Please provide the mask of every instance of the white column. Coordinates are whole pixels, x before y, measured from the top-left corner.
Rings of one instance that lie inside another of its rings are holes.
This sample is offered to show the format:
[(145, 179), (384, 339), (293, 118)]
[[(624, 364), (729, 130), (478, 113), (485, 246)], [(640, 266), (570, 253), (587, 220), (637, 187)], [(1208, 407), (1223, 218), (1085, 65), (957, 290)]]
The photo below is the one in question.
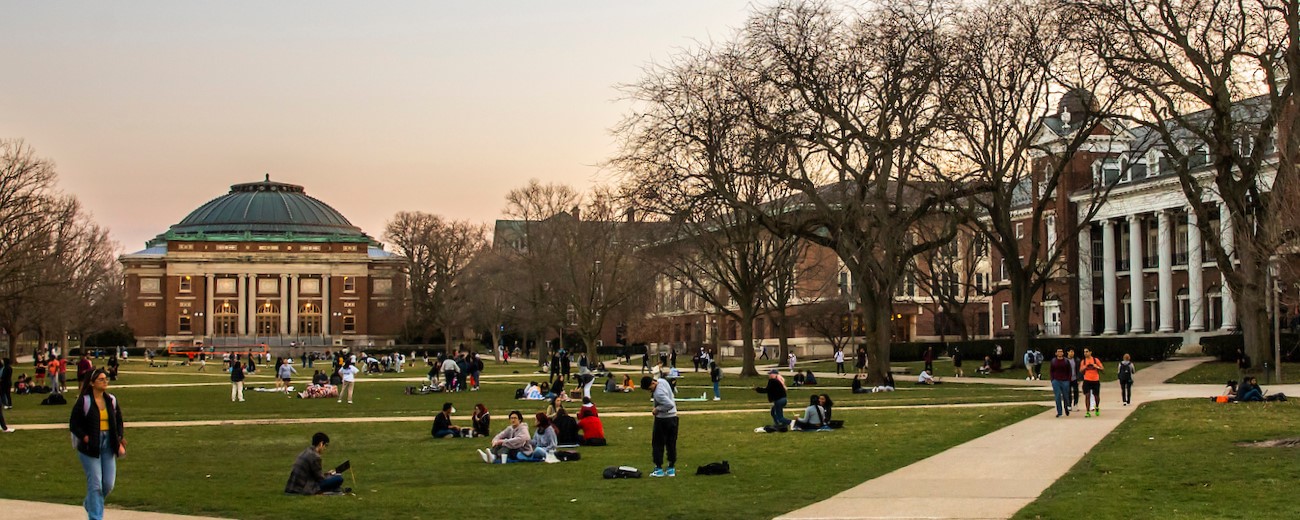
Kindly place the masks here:
[(331, 322), (332, 320), (330, 300), (331, 295), (330, 286), (330, 277), (327, 273), (321, 276), (321, 284), (322, 304), (321, 308), (322, 316), (322, 335), (327, 336), (331, 335)]
[(289, 306), (289, 293), (288, 274), (281, 274), (279, 283), (281, 296), (279, 304), (280, 310), (280, 325), (279, 330), (281, 336), (288, 332), (289, 316), (290, 307)]
[(299, 284), (299, 274), (292, 274), (290, 277), (288, 307), (291, 313), (289, 323), (288, 334), (296, 336), (298, 333), (298, 306)]
[(1204, 298), (1204, 291), (1202, 275), (1203, 254), (1201, 234), (1198, 225), (1198, 218), (1194, 208), (1187, 207), (1188, 232), (1188, 266), (1189, 318), (1189, 331), (1203, 331), (1205, 327)]
[(1170, 210), (1161, 210), (1157, 212), (1158, 220), (1158, 261), (1159, 321), (1159, 332), (1174, 332), (1174, 321), (1175, 297), (1173, 291), (1173, 277), (1172, 268), (1173, 260), (1172, 241), (1172, 222)]
[(205, 276), (205, 322), (204, 335), (210, 337), (215, 336), (213, 329), (214, 321), (213, 313), (214, 309), (215, 286), (214, 288), (215, 277), (212, 273)]
[(247, 283), (248, 275), (242, 273), (238, 275), (237, 285), (238, 305), (239, 318), (238, 320), (238, 334), (241, 336), (247, 335), (247, 316), (248, 312), (247, 297)]
[(1142, 219), (1138, 214), (1128, 215), (1129, 225), (1130, 291), (1131, 315), (1130, 333), (1136, 334), (1144, 332), (1144, 306), (1145, 300), (1144, 296), (1142, 266), (1143, 265), (1142, 232)]
[(1078, 307), (1079, 325), (1078, 334), (1082, 336), (1093, 336), (1093, 281), (1091, 241), (1091, 223), (1084, 223), (1080, 230), (1078, 242), (1079, 246), (1078, 255), (1079, 262), (1078, 269), (1079, 302)]
[(1118, 305), (1116, 259), (1116, 244), (1115, 221), (1108, 219), (1102, 222), (1103, 228), (1103, 275), (1104, 329), (1103, 334), (1118, 334)]
[[(1235, 230), (1233, 226), (1233, 220), (1226, 204), (1220, 203), (1221, 245), (1228, 254), (1231, 263), (1235, 266)], [(1235, 302), (1233, 295), (1225, 277), (1221, 272), (1222, 315), (1223, 319), (1222, 330), (1235, 330), (1237, 320)]]
[(255, 274), (249, 274), (246, 280), (248, 300), (247, 307), (250, 311), (246, 317), (246, 329), (250, 335), (257, 335), (256, 322), (256, 315), (258, 311), (257, 302), (258, 289), (257, 286), (257, 280), (258, 276)]

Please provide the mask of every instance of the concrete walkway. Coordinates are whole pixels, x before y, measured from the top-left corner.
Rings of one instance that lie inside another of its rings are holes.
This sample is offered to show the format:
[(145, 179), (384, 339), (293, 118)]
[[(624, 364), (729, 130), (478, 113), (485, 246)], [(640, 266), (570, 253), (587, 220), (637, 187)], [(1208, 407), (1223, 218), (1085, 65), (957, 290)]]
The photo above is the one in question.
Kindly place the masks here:
[[(1137, 372), (1131, 406), (1121, 406), (1117, 383), (1104, 383), (1101, 392), (1103, 415), (1086, 419), (1081, 410), (1070, 416), (1057, 418), (1054, 407), (1050, 410), (869, 481), (825, 500), (778, 517), (782, 519), (1006, 519), (1039, 497), (1044, 490), (1060, 478), (1143, 402), (1176, 398), (1210, 396), (1223, 390), (1217, 385), (1171, 385), (1162, 382), (1209, 359), (1195, 358), (1163, 362)], [(1269, 387), (1274, 392), (1294, 392), (1295, 386)], [(1106, 369), (1115, 370), (1115, 363), (1108, 363)]]
[[(0, 499), (0, 511), (5, 511), (5, 518), (16, 518), (26, 520), (62, 520), (80, 518), (85, 518), (86, 512), (82, 506), (14, 500)], [(137, 511), (114, 508), (110, 505), (105, 512), (105, 519), (110, 520), (166, 520), (207, 519), (212, 518)]]

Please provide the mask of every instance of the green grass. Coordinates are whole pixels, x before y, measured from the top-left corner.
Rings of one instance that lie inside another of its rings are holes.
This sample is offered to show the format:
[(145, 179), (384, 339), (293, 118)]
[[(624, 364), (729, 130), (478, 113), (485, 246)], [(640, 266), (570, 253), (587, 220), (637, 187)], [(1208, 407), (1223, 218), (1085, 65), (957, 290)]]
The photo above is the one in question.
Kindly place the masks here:
[[(975, 369), (982, 365), (982, 361), (964, 360), (963, 367), (965, 377), (974, 378), (1018, 380), (1024, 380), (1028, 374), (1024, 368), (1006, 369), (999, 373), (979, 375)], [(898, 383), (914, 381), (916, 376), (924, 366), (924, 361), (913, 361), (909, 362), (891, 362), (891, 368), (906, 367), (910, 369), (910, 375), (895, 374), (895, 378)], [(819, 360), (806, 363), (798, 363), (797, 368), (804, 370), (810, 368), (817, 374), (829, 373), (834, 374), (835, 362)], [(955, 369), (950, 358), (942, 358), (933, 362), (936, 377), (951, 377), (955, 375)], [(1117, 380), (1118, 361), (1105, 361), (1102, 382), (1113, 382)], [(1155, 364), (1151, 362), (1133, 362), (1140, 375), (1142, 370)], [(1044, 381), (1049, 377), (1049, 361), (1046, 359), (1042, 369)], [(846, 359), (846, 369), (853, 373), (852, 364)], [(1004, 368), (1009, 367), (1010, 362), (1004, 362)], [(786, 367), (782, 364), (782, 372), (786, 374)]]
[[(1222, 385), (1229, 380), (1240, 380), (1240, 375), (1235, 362), (1221, 362), (1213, 361), (1200, 364), (1168, 380), (1169, 383), (1188, 384), (1211, 384)], [(1283, 382), (1292, 383), (1300, 382), (1300, 363), (1283, 363)], [(1258, 372), (1254, 374), (1261, 384), (1272, 384), (1273, 372), (1271, 368), (1267, 373)]]
[[(975, 409), (840, 411), (835, 415), (848, 423), (844, 430), (813, 433), (757, 434), (751, 430), (764, 422), (761, 415), (682, 416), (677, 479), (602, 480), (600, 471), (608, 465), (632, 465), (649, 472), (651, 417), (605, 418), (610, 447), (582, 448), (583, 460), (558, 464), (485, 465), (473, 450), (488, 444), (484, 439), (430, 440), (427, 424), (393, 423), (173, 428), (138, 428), (128, 431), (130, 455), (119, 462), (117, 488), (108, 500), (112, 507), (253, 519), (308, 518), (515, 518), (545, 516), (595, 518), (769, 518), (829, 497), (837, 492), (1042, 411), (1038, 406), (1018, 406)], [(84, 478), (67, 443), (66, 431), (21, 431), (0, 441), (0, 460), (29, 461), (0, 474), (0, 497), (79, 504), (84, 494)], [(348, 458), (356, 472), (356, 497), (294, 497), (281, 494), (292, 460), (317, 430), (328, 432), (333, 440), (324, 460), (329, 467)], [(693, 473), (700, 464), (728, 459), (733, 475), (697, 478)]]
[(1146, 403), (1034, 502), (1014, 516), (1019, 519), (1058, 518), (1124, 518), (1189, 519), (1214, 518), (1291, 519), (1300, 517), (1300, 507), (1294, 500), (1294, 485), (1300, 478), (1300, 449), (1237, 447), (1238, 442), (1294, 437), (1300, 432), (1300, 407), (1294, 402), (1235, 404), (1216, 404), (1204, 399)]

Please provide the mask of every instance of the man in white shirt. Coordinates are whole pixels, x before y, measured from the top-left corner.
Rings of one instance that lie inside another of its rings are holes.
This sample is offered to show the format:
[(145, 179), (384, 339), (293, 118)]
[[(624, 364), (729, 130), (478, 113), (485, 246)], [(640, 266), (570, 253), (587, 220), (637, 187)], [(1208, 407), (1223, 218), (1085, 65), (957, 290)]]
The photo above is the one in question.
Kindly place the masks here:
[(359, 371), (351, 361), (338, 371), (343, 381), (339, 392), (339, 397), (338, 402), (341, 403), (346, 392), (348, 405), (353, 403), (353, 389), (356, 375)]
[(918, 375), (917, 384), (932, 385), (940, 384), (941, 380), (932, 376), (928, 370), (922, 370), (922, 372)]

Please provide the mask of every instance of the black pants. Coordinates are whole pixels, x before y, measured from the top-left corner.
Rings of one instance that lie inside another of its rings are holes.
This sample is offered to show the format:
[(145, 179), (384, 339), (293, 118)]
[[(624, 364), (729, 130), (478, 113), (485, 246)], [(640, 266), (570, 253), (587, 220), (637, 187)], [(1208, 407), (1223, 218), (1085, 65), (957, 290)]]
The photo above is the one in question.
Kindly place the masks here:
[(652, 458), (657, 469), (663, 467), (664, 451), (667, 450), (668, 467), (674, 467), (677, 456), (678, 416), (664, 418), (655, 417), (652, 434)]
[(1077, 407), (1080, 395), (1080, 382), (1077, 380), (1070, 381), (1071, 404), (1071, 408)]
[(1119, 381), (1121, 390), (1122, 398), (1123, 403), (1127, 404), (1131, 403), (1131, 398), (1133, 382), (1130, 378), (1128, 381), (1122, 380)]
[(847, 373), (845, 371), (844, 362), (837, 362), (836, 365), (837, 374)]
[(12, 407), (12, 402), (11, 391), (12, 385), (8, 384), (2, 384), (3, 388), (0, 388), (0, 406), (7, 406)]
[(1099, 410), (1100, 402), (1100, 397), (1099, 393), (1100, 389), (1100, 381), (1083, 381), (1083, 388), (1085, 396), (1085, 410), (1090, 410), (1090, 409), (1086, 400), (1091, 395), (1093, 400), (1091, 406)]
[(0, 407), (0, 430), (7, 430), (8, 428), (7, 424), (4, 418), (3, 409), (3, 407)]

